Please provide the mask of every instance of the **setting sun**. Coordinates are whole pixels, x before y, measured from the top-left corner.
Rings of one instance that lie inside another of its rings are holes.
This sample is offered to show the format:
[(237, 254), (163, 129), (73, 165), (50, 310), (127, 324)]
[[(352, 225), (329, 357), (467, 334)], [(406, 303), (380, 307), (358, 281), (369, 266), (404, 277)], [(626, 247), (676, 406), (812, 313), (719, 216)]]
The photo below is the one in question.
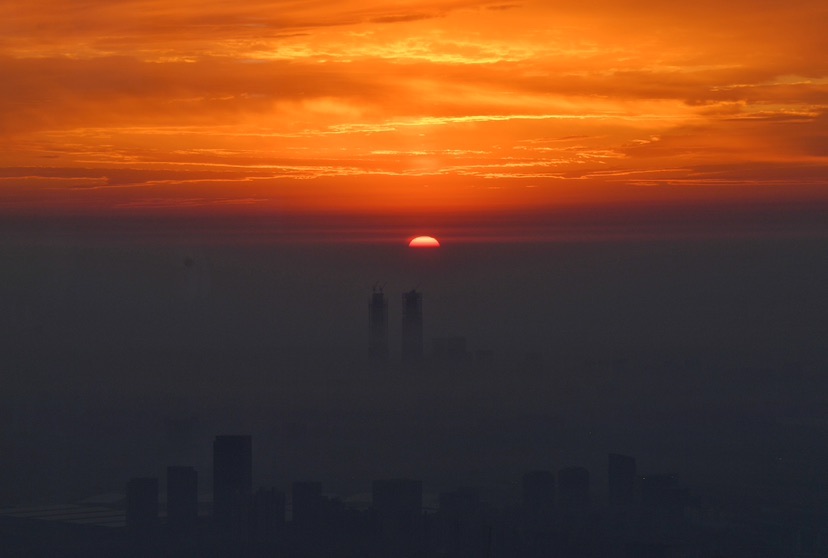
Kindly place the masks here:
[(408, 246), (412, 248), (436, 248), (440, 247), (440, 243), (436, 238), (429, 236), (419, 236), (410, 240)]

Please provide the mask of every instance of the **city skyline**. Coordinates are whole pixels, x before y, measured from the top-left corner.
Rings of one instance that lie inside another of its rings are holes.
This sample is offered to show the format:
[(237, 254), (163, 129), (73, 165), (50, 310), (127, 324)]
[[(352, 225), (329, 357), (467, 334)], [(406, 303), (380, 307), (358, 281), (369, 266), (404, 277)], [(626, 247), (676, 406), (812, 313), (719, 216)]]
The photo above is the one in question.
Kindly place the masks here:
[[(8, 0), (0, 4), (0, 372), (0, 510), (46, 507), (59, 516), (115, 520), (158, 528), (154, 513), (168, 495), (170, 516), (161, 529), (185, 546), (200, 492), (215, 493), (215, 515), (226, 536), (269, 540), (255, 552), (272, 553), (272, 541), (290, 531), (284, 551), (322, 555), (334, 545), (368, 558), (431, 552), (449, 558), (505, 555), (516, 547), (528, 558), (587, 553), (581, 516), (592, 490), (607, 494), (597, 531), (618, 534), (632, 522), (649, 533), (660, 520), (742, 541), (745, 556), (812, 558), (828, 522), (828, 139), (828, 8), (819, 0), (674, 4), (649, 0), (566, 3), (542, 0), (382, 0), (199, 2), (192, 0)], [(348, 504), (324, 497), (375, 491), (386, 520), (342, 512)], [(636, 535), (625, 538), (624, 558), (664, 554), (666, 548)], [(519, 518), (502, 508), (481, 522), (481, 508), (510, 498), (527, 502)], [(25, 517), (0, 514), (0, 528), (34, 541)], [(419, 498), (437, 499), (441, 517), (412, 519)], [(274, 520), (292, 499), (302, 501), (295, 525)], [(51, 523), (69, 553), (83, 533)], [(313, 531), (321, 516), (333, 522), (324, 541)], [(591, 558), (623, 558), (590, 547)], [(136, 545), (153, 556), (151, 540)]]
[[(521, 478), (520, 489), (506, 499), (491, 499), (490, 486), (443, 486), (438, 493), (417, 478), (389, 477), (371, 480), (369, 500), (323, 492), (323, 481), (281, 479), (282, 488), (259, 486), (251, 458), (254, 446), (251, 435), (224, 435), (213, 438), (211, 492), (200, 490), (198, 469), (188, 465), (166, 466), (166, 477), (133, 477), (127, 481), (125, 493), (108, 501), (0, 509), (0, 530), (12, 557), (38, 551), (61, 557), (80, 550), (89, 557), (127, 551), (136, 556), (171, 555), (301, 556), (380, 555), (390, 552), (404, 556), (468, 556), (474, 553), (511, 557), (516, 552), (539, 556), (554, 552), (584, 552), (598, 537), (606, 555), (638, 558), (642, 548), (654, 553), (689, 547), (712, 556), (715, 549), (731, 547), (741, 553), (751, 534), (740, 530), (723, 538), (695, 518), (709, 506), (731, 505), (725, 500), (704, 506), (687, 497), (687, 491), (673, 474), (635, 476), (635, 458), (610, 452), (605, 468), (608, 484), (593, 486), (588, 470), (579, 466), (527, 471)], [(809, 527), (794, 523), (783, 527), (797, 536)], [(791, 545), (782, 535), (773, 543), (781, 549)], [(693, 536), (680, 535), (691, 524), (700, 530)], [(627, 495), (621, 502), (614, 495), (620, 490)], [(619, 462), (624, 472), (619, 478)]]
[[(823, 413), (821, 382), (825, 363), (818, 275), (803, 281), (822, 245), (789, 240), (772, 249), (763, 241), (730, 240), (724, 253), (720, 243), (637, 243), (477, 246), (444, 245), (439, 251), (417, 252), (404, 247), (262, 248), (175, 252), (145, 246), (139, 282), (135, 282), (136, 254), (99, 247), (72, 248), (73, 258), (56, 258), (53, 248), (37, 248), (40, 282), (11, 284), (30, 301), (34, 292), (48, 300), (4, 352), (13, 373), (6, 396), (6, 447), (14, 452), (2, 476), (6, 504), (98, 501), (133, 477), (145, 510), (156, 502), (143, 488), (165, 463), (182, 466), (182, 487), (210, 469), (203, 448), (205, 432), (251, 432), (260, 450), (243, 458), (244, 480), (228, 493), (225, 517), (245, 518), (234, 494), (253, 498), (256, 509), (270, 517), (288, 480), (320, 479), (335, 494), (356, 494), (374, 479), (409, 478), (444, 491), (445, 510), (464, 509), (477, 500), (462, 487), (479, 486), (484, 500), (518, 493), (522, 473), (562, 468), (570, 480), (555, 482), (560, 507), (582, 509), (595, 480), (591, 476), (614, 450), (637, 456), (634, 464), (620, 459), (615, 468), (621, 503), (637, 465), (658, 473), (641, 485), (637, 498), (665, 500), (659, 515), (678, 516), (686, 484), (714, 498), (742, 498), (755, 493), (786, 508), (820, 497), (821, 430), (813, 425)], [(371, 365), (372, 306), (388, 329), (389, 366)], [(404, 366), (401, 351), (408, 299), (416, 344), (424, 358), (416, 367)], [(367, 277), (388, 277), (377, 305)], [(279, 262), (305, 260), (303, 273), (288, 275)], [(493, 258), (510, 264), (491, 269), (484, 283), (476, 276)], [(44, 282), (43, 268), (60, 271), (69, 281)], [(766, 263), (784, 255), (789, 265), (768, 274)], [(317, 268), (335, 270), (346, 280), (319, 279)], [(79, 291), (92, 269), (101, 287)], [(774, 290), (780, 281), (799, 284), (797, 294)], [(385, 292), (403, 293), (398, 304), (387, 304)], [(112, 303), (120, 304), (120, 321), (112, 322)], [(111, 510), (95, 508), (94, 513), (111, 521)], [(660, 290), (639, 290), (642, 279)], [(722, 321), (707, 321), (711, 307)], [(542, 495), (549, 482), (533, 483)], [(738, 442), (738, 453), (721, 449)], [(258, 533), (272, 530), (256, 522)], [(75, 280), (69, 272), (80, 261)]]
[(78, 552), (91, 557), (127, 552), (134, 556), (224, 556), (230, 553), (238, 557), (359, 556), (465, 557), (483, 554), (490, 556), (586, 556), (622, 558), (668, 557), (679, 551), (702, 557), (774, 555), (810, 556), (828, 549), (827, 529), (822, 523), (825, 511), (818, 501), (805, 504), (789, 502), (769, 512), (770, 494), (754, 494), (747, 508), (744, 497), (710, 492), (709, 487), (685, 485), (675, 474), (639, 474), (636, 457), (615, 453), (604, 454), (604, 483), (593, 484), (589, 469), (574, 465), (524, 471), (508, 499), (492, 499), (491, 486), (445, 485), (437, 492), (415, 477), (387, 477), (371, 480), (369, 499), (346, 497), (323, 490), (324, 481), (281, 479), (282, 489), (260, 486), (251, 460), (254, 444), (250, 435), (216, 435), (213, 440), (211, 495), (199, 490), (197, 469), (191, 466), (168, 466), (165, 487), (158, 477), (132, 477), (120, 498), (71, 504), (0, 509), (0, 529), (5, 550), (15, 557), (43, 551), (51, 556), (71, 556)]

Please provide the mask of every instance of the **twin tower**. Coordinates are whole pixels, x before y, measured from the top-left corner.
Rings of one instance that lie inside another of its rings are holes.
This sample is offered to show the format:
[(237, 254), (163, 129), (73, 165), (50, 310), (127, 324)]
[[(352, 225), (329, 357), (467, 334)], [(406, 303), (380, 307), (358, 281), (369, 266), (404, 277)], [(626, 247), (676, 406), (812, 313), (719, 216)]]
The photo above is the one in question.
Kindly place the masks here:
[[(402, 301), (401, 358), (403, 362), (420, 362), (423, 358), (423, 330), (422, 307), (422, 294), (414, 289), (402, 294)], [(369, 350), (371, 357), (378, 360), (387, 361), (389, 356), (388, 303), (382, 289), (374, 288), (369, 304), (369, 331), (370, 335)]]

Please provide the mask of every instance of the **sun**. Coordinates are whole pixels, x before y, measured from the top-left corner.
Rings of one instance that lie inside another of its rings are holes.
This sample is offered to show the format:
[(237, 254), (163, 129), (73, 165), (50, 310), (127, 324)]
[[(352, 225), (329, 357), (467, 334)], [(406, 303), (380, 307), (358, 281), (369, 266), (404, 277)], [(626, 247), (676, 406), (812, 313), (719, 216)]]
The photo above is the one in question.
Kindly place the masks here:
[(412, 248), (436, 248), (440, 247), (440, 243), (436, 238), (429, 236), (418, 236), (413, 238), (409, 241), (408, 246)]

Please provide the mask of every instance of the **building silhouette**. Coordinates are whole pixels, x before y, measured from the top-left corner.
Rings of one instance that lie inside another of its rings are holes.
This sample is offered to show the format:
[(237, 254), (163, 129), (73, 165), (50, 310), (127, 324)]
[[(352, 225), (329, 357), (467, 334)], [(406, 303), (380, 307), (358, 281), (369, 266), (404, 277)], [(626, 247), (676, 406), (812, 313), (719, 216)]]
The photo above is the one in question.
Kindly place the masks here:
[(423, 356), (423, 327), (422, 304), (422, 294), (414, 290), (402, 294), (402, 350), (401, 354), (403, 362), (418, 362), (422, 360)]
[(250, 435), (215, 436), (213, 447), (213, 496), (214, 500), (213, 515), (217, 528), (227, 534), (238, 536), (246, 535), (249, 523), (252, 492), (252, 440)]
[(191, 530), (196, 527), (198, 516), (198, 473), (193, 467), (185, 466), (169, 466), (166, 471), (167, 477), (166, 491), (167, 497), (167, 519), (171, 530), (179, 533)]
[(215, 521), (212, 526), (198, 522), (198, 474), (192, 466), (171, 466), (166, 469), (167, 523), (159, 513), (159, 478), (132, 478), (126, 483), (126, 513), (117, 501), (96, 504), (39, 506), (0, 510), (0, 553), (4, 558), (30, 556), (107, 558), (111, 556), (146, 557), (216, 557), (257, 558), (380, 557), (411, 558), (551, 558), (601, 556), (636, 558), (678, 556), (723, 557), (722, 549), (735, 549), (726, 556), (753, 558), (760, 556), (828, 557), (822, 510), (791, 507), (733, 510), (733, 524), (724, 524), (718, 502), (708, 510), (672, 475), (636, 476), (636, 461), (632, 457), (609, 453), (608, 470), (611, 503), (620, 503), (607, 509), (590, 509), (590, 476), (582, 466), (562, 469), (557, 474), (543, 469), (523, 474), (521, 507), (510, 501), (498, 505), (482, 500), (478, 489), (462, 488), (439, 493), (439, 509), (424, 504), (422, 481), (398, 478), (372, 481), (372, 507), (352, 506), (335, 497), (323, 495), (321, 482), (293, 482), (292, 487), (292, 522), (286, 522), (286, 494), (273, 488), (261, 488), (252, 494), (252, 444), (250, 436), (217, 436), (214, 440)]
[(389, 355), (388, 336), (388, 307), (386, 298), (381, 288), (374, 287), (369, 304), (369, 353), (372, 358), (383, 361), (387, 360)]

